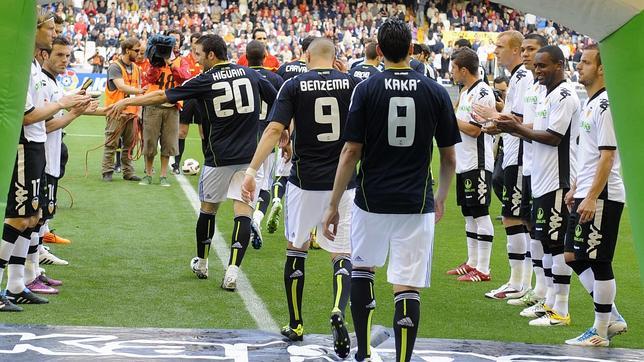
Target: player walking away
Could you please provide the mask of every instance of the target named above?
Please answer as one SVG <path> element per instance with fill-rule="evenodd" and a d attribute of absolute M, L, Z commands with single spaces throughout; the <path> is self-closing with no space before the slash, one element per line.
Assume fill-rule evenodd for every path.
<path fill-rule="evenodd" d="M 582 110 L 580 119 L 578 172 L 569 192 L 566 197 L 567 204 L 572 208 L 566 241 L 565 257 L 567 262 L 579 277 L 582 284 L 593 298 L 595 309 L 594 325 L 578 337 L 566 341 L 567 344 L 585 346 L 608 346 L 610 338 L 627 331 L 626 321 L 619 313 L 614 303 L 616 292 L 616 286 L 612 266 L 612 260 L 616 246 L 619 226 L 625 200 L 625 191 L 621 173 L 621 168 L 609 102 L 605 88 L 602 63 L 597 45 L 590 45 L 584 49 L 580 62 L 577 66 L 580 76 L 580 83 L 584 85 L 589 97 Z"/>
<path fill-rule="evenodd" d="M 378 52 L 385 57 L 385 70 L 360 83 L 354 91 L 344 136 L 345 144 L 340 157 L 331 200 L 324 218 L 324 235 L 331 240 L 338 234 L 342 219 L 338 212 L 342 195 L 352 179 L 356 164 L 360 161 L 351 232 L 352 253 L 351 308 L 358 346 L 355 359 L 361 361 L 371 357 L 369 341 L 371 321 L 375 308 L 374 282 L 375 268 L 383 266 L 391 250 L 386 278 L 393 286 L 395 309 L 393 321 L 397 361 L 410 361 L 420 321 L 420 288 L 429 287 L 434 230 L 434 223 L 442 218 L 446 199 L 455 169 L 455 156 L 454 145 L 460 141 L 458 127 L 449 96 L 443 87 L 409 67 L 408 57 L 412 50 L 410 29 L 400 19 L 390 18 L 378 30 Z M 441 165 L 438 195 L 434 198 L 431 184 L 430 167 L 434 137 L 439 148 Z"/>
<path fill-rule="evenodd" d="M 457 280 L 471 282 L 490 281 L 490 261 L 494 231 L 493 225 L 489 213 L 489 205 L 491 201 L 491 179 L 494 163 L 492 148 L 493 137 L 481 131 L 482 125 L 471 118 L 473 104 L 479 104 L 489 107 L 493 107 L 495 102 L 492 89 L 478 77 L 478 57 L 474 51 L 468 48 L 463 48 L 452 54 L 452 76 L 455 82 L 462 85 L 464 90 L 461 94 L 458 107 L 456 111 L 456 116 L 462 142 L 455 145 L 456 161 L 456 181 L 457 203 L 460 207 L 465 220 L 468 257 L 466 262 L 447 274 L 460 275 Z M 470 270 L 462 276 L 463 267 Z"/>
<path fill-rule="evenodd" d="M 273 183 L 273 171 L 275 164 L 276 155 L 274 154 L 275 146 L 272 155 L 266 159 L 258 171 L 259 187 L 259 194 L 253 217 L 253 221 L 252 225 L 253 229 L 253 246 L 258 249 L 262 245 L 261 228 L 261 224 L 271 199 L 270 191 Z M 279 90 L 284 82 L 280 76 L 262 66 L 266 53 L 266 49 L 264 44 L 258 41 L 253 40 L 246 46 L 246 54 L 249 66 L 270 82 L 276 90 Z M 268 103 L 262 101 L 259 119 L 258 136 L 260 139 L 267 125 Z"/>
<path fill-rule="evenodd" d="M 35 295 L 25 286 L 25 263 L 28 256 L 32 263 L 36 261 L 39 236 L 37 230 L 41 215 L 41 180 L 44 175 L 46 162 L 45 149 L 46 133 L 45 120 L 51 117 L 64 108 L 85 107 L 91 102 L 89 96 L 71 95 L 60 98 L 57 102 L 46 102 L 42 91 L 43 75 L 40 64 L 34 59 L 31 65 L 31 72 L 21 133 L 16 155 L 13 174 L 9 189 L 2 236 L 0 243 L 0 282 L 6 268 L 9 272 L 8 280 L 5 293 L 0 293 L 0 312 L 23 311 L 17 304 L 41 304 L 48 303 L 47 299 Z M 56 35 L 53 12 L 38 16 L 34 55 L 41 48 L 51 49 L 53 40 Z"/>
<path fill-rule="evenodd" d="M 429 47 L 425 44 L 414 44 L 413 58 L 424 64 L 426 69 L 425 74 L 430 78 L 436 81 L 438 77 L 438 73 L 431 63 L 431 51 Z"/>
<path fill-rule="evenodd" d="M 520 210 L 522 194 L 522 180 L 523 142 L 513 135 L 506 132 L 503 136 L 503 175 L 504 179 L 502 203 L 502 220 L 507 234 L 507 248 L 510 267 L 510 276 L 509 281 L 498 288 L 486 293 L 486 297 L 496 299 L 507 299 L 520 298 L 530 289 L 532 269 L 532 262 L 528 253 L 530 238 L 520 216 Z M 532 75 L 522 63 L 521 54 L 521 45 L 524 37 L 517 31 L 507 31 L 498 35 L 495 53 L 499 63 L 506 68 L 512 70 L 505 103 L 503 114 L 512 114 L 518 117 L 523 117 L 523 95 L 525 91 L 532 83 Z M 477 105 L 473 109 L 486 120 L 497 118 L 498 114 L 494 107 L 482 107 Z M 495 133 L 494 127 L 484 127 L 483 131 Z"/>
<path fill-rule="evenodd" d="M 497 121 L 497 126 L 504 132 L 516 134 L 533 142 L 532 149 L 535 155 L 540 155 L 532 160 L 531 184 L 533 197 L 532 218 L 535 239 L 540 241 L 552 254 L 553 293 L 548 294 L 544 304 L 545 314 L 538 318 L 530 321 L 531 326 L 564 326 L 570 324 L 570 316 L 568 312 L 568 300 L 572 270 L 564 261 L 564 240 L 569 217 L 569 212 L 565 204 L 565 195 L 570 189 L 571 175 L 575 174 L 575 156 L 577 145 L 575 141 L 579 133 L 578 123 L 580 104 L 573 85 L 565 81 L 565 59 L 561 50 L 555 46 L 546 46 L 539 50 L 534 58 L 535 74 L 539 82 L 546 87 L 546 93 L 538 101 L 532 128 L 522 125 L 512 117 L 505 117 Z"/>
<path fill-rule="evenodd" d="M 117 150 L 119 139 L 122 135 L 123 141 L 121 160 L 123 178 L 128 181 L 141 181 L 140 177 L 136 176 L 129 151 L 133 145 L 135 137 L 134 130 L 134 122 L 138 122 L 140 114 L 140 108 L 132 106 L 116 119 L 107 117 L 104 152 L 102 163 L 102 174 L 104 182 L 111 182 L 114 169 L 114 155 Z M 105 105 L 109 106 L 128 97 L 145 93 L 145 89 L 141 88 L 141 75 L 139 67 L 134 63 L 141 49 L 140 41 L 132 37 L 121 42 L 121 54 L 118 59 L 109 66 L 107 72 L 107 82 L 105 90 Z"/>
<path fill-rule="evenodd" d="M 256 72 L 248 68 L 229 63 L 227 56 L 227 47 L 223 39 L 216 35 L 205 35 L 197 40 L 195 54 L 204 72 L 175 88 L 153 92 L 140 97 L 125 99 L 115 104 L 109 114 L 119 114 L 125 107 L 135 105 L 144 106 L 188 99 L 196 99 L 205 104 L 207 117 L 202 125 L 208 141 L 204 151 L 205 162 L 199 179 L 199 192 L 201 208 L 196 226 L 197 256 L 191 263 L 192 269 L 200 280 L 208 277 L 208 254 L 215 227 L 215 216 L 220 204 L 228 198 L 233 200 L 234 220 L 231 242 L 231 252 L 228 265 L 221 287 L 226 290 L 235 290 L 239 269 L 251 238 L 251 220 L 254 204 L 244 202 L 241 197 L 240 190 L 243 174 L 246 170 L 257 145 L 257 131 L 261 99 L 272 105 L 276 94 L 274 87 Z"/>
<path fill-rule="evenodd" d="M 295 137 L 293 141 L 294 154 L 292 161 L 294 165 L 287 185 L 285 223 L 285 236 L 288 242 L 284 270 L 284 280 L 290 319 L 289 324 L 282 329 L 282 334 L 293 341 L 301 341 L 303 337 L 302 301 L 305 276 L 305 263 L 309 246 L 309 230 L 321 224 L 325 206 L 330 200 L 336 170 L 343 144 L 340 140 L 342 131 L 345 127 L 351 94 L 359 80 L 333 69 L 336 48 L 328 38 L 318 38 L 311 43 L 305 55 L 309 71 L 285 82 L 280 90 L 275 104 L 268 118 L 270 122 L 263 135 L 255 155 L 246 174 L 242 188 L 243 198 L 249 202 L 256 189 L 255 174 L 280 138 L 283 131 L 289 127 L 293 118 Z M 354 197 L 355 182 L 351 182 L 342 194 L 340 210 L 341 215 L 340 230 L 334 242 L 322 237 L 317 238 L 320 246 L 332 255 L 334 302 L 331 314 L 331 322 L 334 339 L 334 349 L 340 358 L 348 357 L 350 342 L 344 319 L 344 311 L 349 298 L 352 263 L 350 257 L 351 248 L 349 237 L 351 215 L 350 205 Z"/>
<path fill-rule="evenodd" d="M 532 261 L 532 266 L 535 276 L 535 289 L 529 289 L 525 295 L 520 298 L 509 299 L 507 303 L 511 305 L 523 306 L 525 310 L 521 314 L 530 314 L 543 309 L 542 305 L 545 300 L 546 294 L 549 290 L 553 294 L 551 268 L 547 269 L 548 279 L 546 279 L 546 271 L 543 266 L 544 250 L 542 243 L 534 238 L 534 229 L 531 222 L 532 198 L 531 183 L 532 161 L 532 143 L 524 140 L 523 144 L 522 192 L 520 216 L 529 233 L 530 241 L 528 250 Z M 539 99 L 545 97 L 546 88 L 539 83 L 534 73 L 534 57 L 539 49 L 547 45 L 547 41 L 543 36 L 536 34 L 527 34 L 523 41 L 521 48 L 521 55 L 525 68 L 533 74 L 533 82 L 525 91 L 523 97 L 524 106 L 523 113 L 523 124 L 528 127 L 532 127 L 536 113 L 536 107 Z M 531 278 L 529 268 L 523 272 L 526 278 Z M 551 256 L 548 256 L 548 265 L 551 265 Z"/>
<path fill-rule="evenodd" d="M 279 224 L 282 210 L 282 199 L 286 190 L 286 186 L 291 170 L 291 161 L 283 157 L 282 147 L 280 148 L 274 169 L 274 181 L 272 187 L 272 192 L 271 207 L 267 216 L 267 231 L 272 234 L 276 231 Z M 302 58 L 284 64 L 278 69 L 277 74 L 285 81 L 308 71 L 306 60 L 303 56 Z M 316 37 L 312 36 L 308 36 L 302 40 L 302 55 L 306 54 L 309 46 Z M 290 127 L 286 133 L 285 141 L 279 143 L 290 143 Z"/>
<path fill-rule="evenodd" d="M 359 79 L 364 80 L 368 78 L 372 75 L 379 73 L 381 71 L 377 68 L 380 63 L 380 58 L 378 54 L 376 48 L 378 43 L 373 39 L 367 42 L 365 46 L 365 58 L 364 62 L 357 66 L 349 70 L 349 74 Z"/>
<path fill-rule="evenodd" d="M 180 118 L 178 148 L 179 152 L 175 157 L 172 169 L 174 174 L 180 174 L 181 161 L 185 148 L 185 140 L 188 134 L 190 124 L 196 124 L 198 125 L 200 137 L 202 141 L 202 149 L 204 148 L 205 142 L 201 123 L 204 111 L 203 107 L 196 99 L 189 99 L 184 102 L 183 107 L 180 112 Z M 195 77 L 201 73 L 201 68 L 194 54 L 196 47 L 196 41 L 200 38 L 201 34 L 199 33 L 194 33 L 190 35 L 191 49 L 189 53 L 184 57 L 191 77 Z"/>

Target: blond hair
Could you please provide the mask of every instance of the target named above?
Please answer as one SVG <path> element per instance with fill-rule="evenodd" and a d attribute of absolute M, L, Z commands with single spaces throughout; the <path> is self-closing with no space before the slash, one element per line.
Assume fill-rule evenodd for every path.
<path fill-rule="evenodd" d="M 508 37 L 508 46 L 511 48 L 520 48 L 524 39 L 523 35 L 519 32 L 515 30 L 510 30 L 502 32 L 498 36 L 498 38 L 504 37 Z"/>

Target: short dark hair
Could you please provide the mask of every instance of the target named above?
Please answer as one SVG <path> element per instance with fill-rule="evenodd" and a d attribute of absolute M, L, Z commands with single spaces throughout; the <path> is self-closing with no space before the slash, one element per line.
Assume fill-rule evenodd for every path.
<path fill-rule="evenodd" d="M 47 52 L 47 54 L 51 55 L 52 50 L 55 45 L 68 46 L 72 46 L 72 44 L 67 38 L 60 36 L 59 36 L 55 38 L 54 39 L 52 43 L 52 47 L 47 49 L 40 49 L 43 51 Z"/>
<path fill-rule="evenodd" d="M 373 60 L 377 58 L 378 57 L 377 50 L 376 51 L 378 43 L 374 41 L 368 41 L 365 47 L 365 58 L 369 60 Z"/>
<path fill-rule="evenodd" d="M 212 34 L 202 35 L 195 43 L 201 45 L 206 55 L 212 51 L 218 60 L 228 60 L 227 50 L 227 46 L 223 38 L 218 35 Z"/>
<path fill-rule="evenodd" d="M 248 66 L 261 66 L 265 57 L 265 53 L 266 53 L 264 44 L 256 40 L 251 40 L 246 47 L 246 55 L 248 62 Z"/>
<path fill-rule="evenodd" d="M 302 52 L 306 52 L 307 51 L 309 46 L 317 37 L 313 36 L 308 36 L 302 40 L 301 43 Z"/>
<path fill-rule="evenodd" d="M 179 46 L 181 46 L 183 44 L 184 40 L 184 36 L 182 32 L 176 29 L 173 29 L 168 31 L 167 30 L 166 35 L 169 36 L 175 34 L 179 35 Z"/>
<path fill-rule="evenodd" d="M 460 39 L 459 39 L 454 42 L 454 46 L 458 46 L 462 48 L 472 48 L 471 42 L 468 39 L 462 38 Z"/>
<path fill-rule="evenodd" d="M 190 34 L 190 41 L 192 44 L 193 40 L 198 39 L 200 38 L 202 34 L 198 32 L 197 32 Z"/>
<path fill-rule="evenodd" d="M 596 50 L 597 52 L 596 58 L 597 62 L 598 65 L 602 65 L 601 57 L 599 48 L 597 44 L 595 43 L 594 43 L 586 46 L 583 50 Z"/>
<path fill-rule="evenodd" d="M 505 76 L 500 76 L 498 77 L 493 80 L 494 84 L 506 83 L 507 86 L 509 83 L 509 79 Z"/>
<path fill-rule="evenodd" d="M 385 58 L 392 62 L 399 62 L 406 58 L 408 54 L 412 36 L 409 27 L 400 19 L 391 17 L 382 24 L 378 30 L 378 44 Z"/>
<path fill-rule="evenodd" d="M 543 47 L 538 50 L 537 53 L 545 53 L 549 54 L 550 57 L 553 62 L 560 62 L 564 67 L 566 60 L 562 50 L 557 46 L 549 45 L 544 47 Z"/>
<path fill-rule="evenodd" d="M 524 38 L 524 40 L 536 40 L 540 47 L 543 47 L 548 45 L 547 39 L 543 36 L 537 33 L 529 33 L 531 34 L 527 34 Z"/>
<path fill-rule="evenodd" d="M 267 33 L 265 32 L 267 31 L 263 28 L 255 28 L 252 32 L 252 39 L 254 40 L 256 36 L 256 33 L 261 32 Z"/>
<path fill-rule="evenodd" d="M 457 50 L 453 53 L 451 59 L 454 63 L 454 64 L 460 68 L 466 68 L 471 75 L 478 75 L 479 62 L 477 54 L 472 49 L 464 47 Z"/>
<path fill-rule="evenodd" d="M 121 42 L 121 50 L 123 54 L 128 50 L 133 49 L 136 45 L 140 45 L 139 39 L 135 37 L 130 37 Z"/>

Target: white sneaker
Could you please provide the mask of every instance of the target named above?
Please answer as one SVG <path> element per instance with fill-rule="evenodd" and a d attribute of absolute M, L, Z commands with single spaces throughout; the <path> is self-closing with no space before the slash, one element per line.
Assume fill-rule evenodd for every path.
<path fill-rule="evenodd" d="M 533 319 L 535 318 L 539 318 L 545 315 L 549 310 L 546 306 L 545 308 L 544 302 L 542 301 L 524 309 L 520 312 L 520 316 Z"/>
<path fill-rule="evenodd" d="M 611 321 L 608 327 L 608 331 L 607 335 L 609 340 L 618 335 L 624 334 L 628 331 L 627 324 L 623 317 L 620 315 L 618 319 L 614 321 Z"/>
<path fill-rule="evenodd" d="M 519 298 L 523 296 L 527 293 L 527 290 L 522 289 L 518 290 L 512 287 L 508 283 L 498 289 L 491 291 L 485 294 L 486 297 L 499 300 L 514 299 Z"/>
<path fill-rule="evenodd" d="M 541 317 L 534 319 L 529 322 L 529 325 L 534 326 L 548 327 L 561 326 L 566 326 L 570 325 L 571 321 L 570 315 L 562 316 L 553 311 L 550 311 Z"/>
<path fill-rule="evenodd" d="M 253 213 L 253 217 L 252 218 L 255 224 L 260 225 L 261 225 L 262 222 L 264 217 L 265 216 L 263 212 L 259 210 L 255 210 Z"/>
<path fill-rule="evenodd" d="M 594 347 L 609 347 L 609 340 L 598 335 L 595 328 L 590 328 L 581 335 L 573 339 L 566 340 L 565 343 L 569 345 L 577 346 Z"/>
<path fill-rule="evenodd" d="M 39 249 L 39 264 L 50 265 L 69 265 L 68 261 L 59 258 L 50 252 L 49 252 L 47 247 L 42 247 L 44 248 Z"/>
<path fill-rule="evenodd" d="M 207 259 L 204 264 L 199 262 L 199 257 L 193 257 L 195 258 L 191 259 L 190 265 L 191 269 L 196 275 L 198 279 L 207 279 L 208 277 L 208 263 Z"/>
<path fill-rule="evenodd" d="M 529 289 L 525 295 L 520 298 L 512 299 L 508 299 L 507 304 L 511 305 L 527 307 L 532 306 L 544 300 L 544 298 L 540 298 L 536 295 L 532 289 Z"/>
<path fill-rule="evenodd" d="M 239 267 L 235 265 L 229 265 L 224 276 L 222 280 L 221 288 L 226 290 L 233 291 L 236 289 L 236 282 L 239 270 Z"/>

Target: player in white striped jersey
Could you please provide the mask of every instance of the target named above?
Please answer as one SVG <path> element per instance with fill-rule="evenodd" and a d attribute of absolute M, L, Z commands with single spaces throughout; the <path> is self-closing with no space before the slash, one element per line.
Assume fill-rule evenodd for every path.
<path fill-rule="evenodd" d="M 503 133 L 503 161 L 504 179 L 502 203 L 502 209 L 503 223 L 506 230 L 508 257 L 511 270 L 509 282 L 487 293 L 486 297 L 497 299 L 506 299 L 519 298 L 526 294 L 530 287 L 529 282 L 524 286 L 524 273 L 531 273 L 531 261 L 526 259 L 527 246 L 529 242 L 529 237 L 520 217 L 520 210 L 522 195 L 522 164 L 523 142 L 517 137 L 509 133 Z M 500 64 L 512 70 L 507 92 L 504 109 L 502 113 L 508 116 L 513 115 L 521 119 L 523 115 L 523 95 L 533 80 L 532 73 L 528 71 L 522 63 L 521 54 L 521 47 L 524 38 L 518 31 L 507 31 L 500 34 L 497 40 L 495 54 Z M 486 120 L 495 119 L 499 116 L 494 107 L 483 107 L 478 105 L 474 107 L 476 113 Z M 484 127 L 484 132 L 499 132 L 493 127 Z"/>
<path fill-rule="evenodd" d="M 578 172 L 565 201 L 571 209 L 571 213 L 566 242 L 565 258 L 567 262 L 579 276 L 581 283 L 591 295 L 594 303 L 595 318 L 593 326 L 576 338 L 567 340 L 566 344 L 585 346 L 609 346 L 609 338 L 627 331 L 627 324 L 615 307 L 616 286 L 612 266 L 612 260 L 616 245 L 620 220 L 625 200 L 625 190 L 621 175 L 621 167 L 608 97 L 604 87 L 603 70 L 598 47 L 592 44 L 584 50 L 580 62 L 577 66 L 580 76 L 580 83 L 585 86 L 589 99 L 585 102 L 580 119 Z"/>
<path fill-rule="evenodd" d="M 456 114 L 462 142 L 455 144 L 456 158 L 456 181 L 457 203 L 461 208 L 465 221 L 468 257 L 466 262 L 447 272 L 451 275 L 461 275 L 457 280 L 462 281 L 478 282 L 490 280 L 490 260 L 494 230 L 489 213 L 489 206 L 491 199 L 491 177 L 494 164 L 492 146 L 492 136 L 481 132 L 482 125 L 471 118 L 473 104 L 479 104 L 489 107 L 494 107 L 495 101 L 492 89 L 484 82 L 480 78 L 478 74 L 478 57 L 474 51 L 468 48 L 463 48 L 452 54 L 452 74 L 454 81 L 462 85 L 464 89 L 460 96 Z"/>
<path fill-rule="evenodd" d="M 535 73 L 538 81 L 548 89 L 545 97 L 539 97 L 532 129 L 525 126 L 512 119 L 497 121 L 497 126 L 504 131 L 533 141 L 533 152 L 540 157 L 533 157 L 531 181 L 533 196 L 532 222 L 534 226 L 534 236 L 551 250 L 553 257 L 553 280 L 554 296 L 547 296 L 545 304 L 547 311 L 543 316 L 529 322 L 534 326 L 563 326 L 571 324 L 568 309 L 571 269 L 565 262 L 563 254 L 565 232 L 568 221 L 569 213 L 564 204 L 564 196 L 570 188 L 571 175 L 575 169 L 576 138 L 578 134 L 579 100 L 571 83 L 566 82 L 564 73 L 565 59 L 561 50 L 554 46 L 545 46 L 538 51 L 534 59 Z"/>

